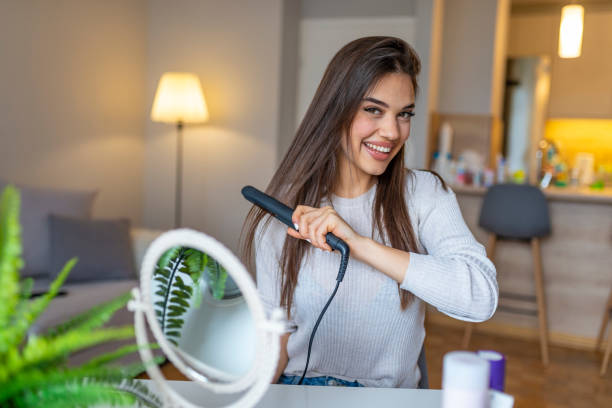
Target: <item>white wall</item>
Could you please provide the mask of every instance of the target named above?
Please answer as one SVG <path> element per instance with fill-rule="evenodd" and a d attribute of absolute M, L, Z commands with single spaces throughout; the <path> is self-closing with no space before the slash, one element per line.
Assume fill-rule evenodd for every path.
<path fill-rule="evenodd" d="M 406 152 L 406 163 L 409 168 L 426 168 L 427 141 L 430 125 L 430 112 L 438 112 L 438 103 L 440 76 L 444 7 L 444 0 L 418 0 L 416 7 L 416 35 L 414 46 L 421 60 L 422 67 L 419 77 L 419 86 L 420 90 L 417 96 L 415 114 L 412 124 L 409 147 Z"/>
<path fill-rule="evenodd" d="M 438 110 L 444 113 L 484 115 L 488 114 L 499 115 L 502 96 L 500 87 L 503 82 L 505 31 L 505 23 L 509 10 L 509 0 L 453 0 L 444 2 L 444 18 L 442 60 L 438 104 Z"/>
<path fill-rule="evenodd" d="M 105 217 L 128 216 L 135 224 L 140 221 L 142 204 L 143 152 L 144 79 L 146 50 L 146 1 L 128 1 L 31 0 L 25 1 L 0 0 L 0 178 L 14 182 L 36 186 L 99 190 L 94 209 L 94 216 Z"/>
<path fill-rule="evenodd" d="M 406 162 L 409 167 L 420 168 L 424 167 L 431 92 L 429 86 L 436 86 L 438 79 L 438 62 L 434 60 L 439 53 L 437 49 L 438 38 L 431 39 L 439 29 L 439 11 L 443 0 L 387 0 L 375 2 L 360 0 L 310 0 L 301 2 L 300 59 L 298 82 L 296 93 L 297 103 L 294 130 L 301 119 L 317 87 L 325 68 L 332 57 L 340 48 L 351 40 L 368 35 L 394 35 L 404 38 L 415 48 L 422 61 L 422 70 L 419 81 L 421 92 L 418 96 L 416 114 L 406 152 Z M 281 134 L 281 144 L 288 145 L 294 134 Z"/>
<path fill-rule="evenodd" d="M 215 1 L 185 0 L 178 2 L 151 0 L 149 4 L 148 61 L 146 108 L 150 110 L 158 79 L 166 71 L 191 71 L 199 75 L 208 105 L 211 119 L 208 124 L 185 128 L 183 198 L 183 225 L 209 233 L 235 251 L 243 221 L 249 206 L 239 192 L 246 183 L 263 189 L 267 185 L 276 166 L 277 138 L 279 115 L 282 9 L 282 0 L 219 2 Z M 145 134 L 145 193 L 144 224 L 150 227 L 168 228 L 173 226 L 176 129 L 169 125 L 153 123 L 148 119 Z"/>
<path fill-rule="evenodd" d="M 387 17 L 410 16 L 415 15 L 416 3 L 419 0 L 379 0 L 375 1 L 367 0 L 301 0 L 301 14 L 303 19 L 322 18 L 336 18 Z"/>
<path fill-rule="evenodd" d="M 560 118 L 612 118 L 612 2 L 606 6 L 602 3 L 600 7 L 586 5 L 585 10 L 582 55 L 574 59 L 562 59 L 558 57 L 558 38 L 560 19 L 560 7 L 530 12 L 513 13 L 510 22 L 510 32 L 508 50 L 509 56 L 526 56 L 549 55 L 552 61 L 550 98 L 548 108 L 548 116 Z"/>
<path fill-rule="evenodd" d="M 375 18 L 315 18 L 303 19 L 300 24 L 299 61 L 296 123 L 301 121 L 310 104 L 327 66 L 335 54 L 346 44 L 361 37 L 380 35 L 387 35 L 399 37 L 410 43 L 414 42 L 416 23 L 414 17 L 379 17 Z"/>

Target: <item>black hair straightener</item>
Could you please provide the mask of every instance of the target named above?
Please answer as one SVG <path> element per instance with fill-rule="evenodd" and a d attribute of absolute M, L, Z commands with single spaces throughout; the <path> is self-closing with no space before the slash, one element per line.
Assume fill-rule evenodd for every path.
<path fill-rule="evenodd" d="M 270 196 L 262 192 L 251 186 L 245 186 L 242 190 L 243 196 L 249 201 L 266 211 L 291 228 L 295 228 L 292 219 L 293 210 L 289 207 Z M 310 337 L 306 363 L 303 373 L 298 384 L 302 384 L 304 378 L 307 371 L 314 336 L 321 320 L 338 289 L 340 283 L 343 279 L 347 267 L 349 256 L 349 247 L 345 242 L 331 233 L 327 233 L 326 238 L 326 242 L 334 250 L 338 250 L 341 254 L 341 262 L 337 277 L 337 281 L 335 289 L 322 310 L 315 324 Z"/>

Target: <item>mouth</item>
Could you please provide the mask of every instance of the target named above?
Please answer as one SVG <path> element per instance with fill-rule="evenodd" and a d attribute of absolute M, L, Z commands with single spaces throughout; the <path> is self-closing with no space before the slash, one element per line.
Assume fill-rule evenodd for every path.
<path fill-rule="evenodd" d="M 374 159 L 379 160 L 387 160 L 390 156 L 392 150 L 392 146 L 387 144 L 385 145 L 374 144 L 369 142 L 363 142 L 364 146 L 365 146 L 367 151 Z"/>

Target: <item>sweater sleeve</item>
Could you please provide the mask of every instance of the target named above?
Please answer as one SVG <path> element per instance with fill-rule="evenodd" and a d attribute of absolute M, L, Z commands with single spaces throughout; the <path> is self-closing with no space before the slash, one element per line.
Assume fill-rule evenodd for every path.
<path fill-rule="evenodd" d="M 447 315 L 461 320 L 478 322 L 487 320 L 493 315 L 497 307 L 498 297 L 498 289 L 495 265 L 487 258 L 484 246 L 476 241 L 463 219 L 454 193 L 449 190 L 445 191 L 435 177 L 429 173 L 421 173 L 415 189 L 411 192 L 417 219 L 418 237 L 427 254 L 410 253 L 410 262 L 400 288 L 407 290 Z"/>
<path fill-rule="evenodd" d="M 281 308 L 285 313 L 286 319 L 286 308 L 280 307 L 280 284 L 281 280 L 280 259 L 280 254 L 286 233 L 283 228 L 279 228 L 276 220 L 271 220 L 270 224 L 264 227 L 265 218 L 259 225 L 256 231 L 255 238 L 255 259 L 257 288 L 264 307 L 265 312 L 269 316 L 272 310 L 276 308 Z M 293 332 L 296 330 L 296 324 L 290 318 L 287 322 L 287 332 Z"/>

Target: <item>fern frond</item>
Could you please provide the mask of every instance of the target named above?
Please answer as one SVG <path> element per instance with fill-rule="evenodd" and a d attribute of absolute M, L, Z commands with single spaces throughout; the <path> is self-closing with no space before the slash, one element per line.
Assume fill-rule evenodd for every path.
<path fill-rule="evenodd" d="M 121 358 L 126 355 L 136 352 L 142 348 L 136 344 L 132 344 L 130 345 L 124 346 L 116 350 L 96 357 L 92 359 L 86 363 L 81 367 L 85 368 L 93 368 L 102 366 Z M 158 349 L 160 345 L 153 343 L 147 345 L 148 348 L 153 349 Z"/>
<path fill-rule="evenodd" d="M 186 263 L 190 277 L 191 277 L 194 290 L 192 295 L 193 305 L 195 308 L 199 308 L 201 304 L 202 298 L 200 282 L 209 259 L 210 259 L 207 254 L 201 251 L 193 249 L 189 249 L 185 263 Z"/>
<path fill-rule="evenodd" d="M 118 388 L 135 396 L 139 402 L 142 406 L 154 408 L 163 406 L 162 402 L 158 396 L 152 392 L 150 390 L 146 385 L 141 382 L 133 380 L 127 380 L 118 386 Z"/>
<path fill-rule="evenodd" d="M 26 278 L 21 281 L 20 286 L 20 298 L 27 300 L 31 298 L 34 281 L 32 278 Z"/>
<path fill-rule="evenodd" d="M 185 286 L 179 275 L 180 271 L 183 267 L 183 263 L 188 249 L 183 247 L 176 247 L 167 251 L 158 263 L 154 276 L 158 279 L 159 284 L 157 294 L 162 297 L 162 300 L 156 302 L 158 319 L 163 333 L 168 336 L 166 324 L 169 317 L 178 317 L 184 313 L 189 304 L 183 301 L 182 297 L 172 292 L 173 285 L 181 285 Z"/>
<path fill-rule="evenodd" d="M 132 338 L 134 334 L 133 326 L 124 326 L 115 328 L 104 328 L 91 331 L 86 331 L 74 330 L 50 339 L 44 337 L 32 336 L 29 339 L 21 354 L 15 354 L 10 357 L 0 369 L 0 382 L 4 381 L 19 371 L 50 362 L 61 360 L 73 352 L 105 342 Z"/>
<path fill-rule="evenodd" d="M 119 382 L 125 377 L 123 368 L 86 368 L 80 367 L 72 369 L 63 368 L 54 370 L 45 370 L 38 367 L 34 367 L 20 372 L 4 383 L 0 383 L 0 406 L 3 406 L 18 394 L 29 390 L 33 390 L 45 385 L 62 384 L 70 382 L 78 381 L 84 378 L 93 379 L 97 381 L 109 383 L 115 382 Z"/>
<path fill-rule="evenodd" d="M 12 402 L 14 407 L 32 407 L 43 406 L 47 408 L 56 408 L 85 407 L 99 404 L 103 404 L 113 406 L 132 406 L 137 402 L 137 398 L 134 394 L 117 389 L 114 385 L 82 382 L 74 382 L 70 383 L 42 386 L 34 391 L 28 392 L 16 397 Z"/>
<path fill-rule="evenodd" d="M 17 395 L 25 393 L 29 390 L 35 390 L 45 386 L 58 385 L 81 381 L 85 379 L 99 383 L 118 385 L 127 379 L 131 379 L 145 370 L 146 365 L 142 363 L 137 363 L 126 366 L 119 367 L 109 366 L 101 366 L 97 367 L 87 366 L 83 366 L 75 368 L 65 368 L 53 370 L 43 370 L 37 367 L 32 368 L 19 372 L 12 378 L 4 383 L 0 383 L 0 406 L 6 406 L 8 401 L 12 401 Z M 159 364 L 163 361 L 163 357 L 157 357 L 148 364 Z"/>
<path fill-rule="evenodd" d="M 21 241 L 21 228 L 19 224 L 20 204 L 20 193 L 12 186 L 8 186 L 4 190 L 0 199 L 0 311 L 0 332 L 9 326 L 11 322 L 11 318 L 19 299 L 19 292 L 18 271 L 22 268 L 23 264 L 21 257 L 22 250 Z M 5 352 L 9 345 L 4 343 L 4 339 L 0 338 L 0 353 Z"/>
<path fill-rule="evenodd" d="M 72 318 L 66 322 L 60 324 L 48 330 L 44 335 L 49 338 L 56 337 L 69 331 L 74 329 L 79 330 L 92 330 L 100 327 L 110 320 L 116 311 L 124 307 L 131 298 L 131 294 L 128 292 L 117 297 L 111 300 L 96 306 Z"/>
<path fill-rule="evenodd" d="M 47 293 L 39 297 L 29 301 L 20 314 L 16 315 L 11 327 L 0 331 L 0 354 L 8 348 L 15 347 L 22 342 L 30 326 L 40 315 L 46 308 L 51 301 L 57 294 L 63 283 L 74 266 L 77 262 L 77 258 L 71 258 L 63 268 L 59 275 L 54 280 L 51 284 Z M 6 349 L 1 347 L 3 344 Z"/>
<path fill-rule="evenodd" d="M 227 271 L 214 259 L 209 257 L 209 261 L 206 268 L 207 276 L 209 285 L 212 291 L 213 297 L 217 299 L 222 299 L 224 295 L 225 291 L 225 286 L 227 278 Z"/>
<path fill-rule="evenodd" d="M 178 256 L 180 252 L 183 248 L 179 246 L 180 247 L 174 247 L 166 251 L 160 258 L 157 265 L 159 270 L 163 270 L 169 265 L 170 261 L 178 257 Z"/>

